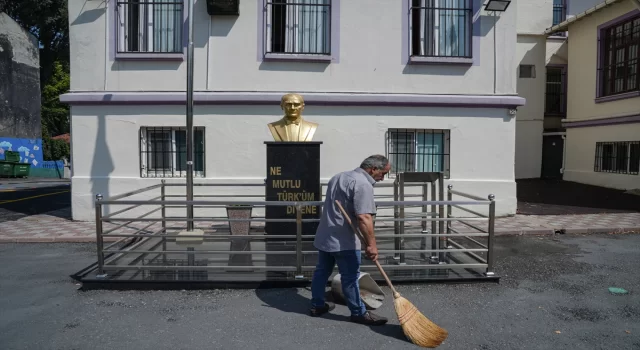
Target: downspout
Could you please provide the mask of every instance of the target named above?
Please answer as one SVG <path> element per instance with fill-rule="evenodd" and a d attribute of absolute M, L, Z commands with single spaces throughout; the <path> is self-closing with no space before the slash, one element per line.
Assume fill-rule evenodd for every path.
<path fill-rule="evenodd" d="M 108 67 L 110 54 L 109 56 L 109 42 L 110 36 L 109 29 L 110 13 L 110 9 L 109 4 L 112 2 L 109 0 L 105 2 L 105 53 L 104 76 L 104 80 L 103 91 L 107 91 Z"/>

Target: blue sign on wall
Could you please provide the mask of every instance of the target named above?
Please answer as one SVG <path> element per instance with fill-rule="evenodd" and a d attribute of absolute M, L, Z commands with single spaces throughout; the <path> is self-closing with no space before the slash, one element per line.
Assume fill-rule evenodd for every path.
<path fill-rule="evenodd" d="M 42 143 L 42 139 L 28 139 L 8 138 L 0 137 L 0 160 L 5 160 L 5 151 L 14 151 L 20 153 L 20 163 L 28 163 L 33 167 L 40 168 L 43 162 Z"/>

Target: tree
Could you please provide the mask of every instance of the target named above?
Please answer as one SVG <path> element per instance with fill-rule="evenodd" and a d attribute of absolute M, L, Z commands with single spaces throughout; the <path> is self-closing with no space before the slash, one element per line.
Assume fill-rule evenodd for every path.
<path fill-rule="evenodd" d="M 45 133 L 49 136 L 55 136 L 69 132 L 69 107 L 65 104 L 60 103 L 59 96 L 69 90 L 70 86 L 70 76 L 61 63 L 55 62 L 52 67 L 52 73 L 48 82 L 42 89 L 41 112 L 42 133 L 44 138 Z"/>
<path fill-rule="evenodd" d="M 40 74 L 41 88 L 48 82 L 50 77 L 53 73 L 56 62 L 61 63 L 68 72 L 69 52 L 69 29 L 67 9 L 67 0 L 0 0 L 0 10 L 6 13 L 20 25 L 34 35 L 40 43 Z"/>

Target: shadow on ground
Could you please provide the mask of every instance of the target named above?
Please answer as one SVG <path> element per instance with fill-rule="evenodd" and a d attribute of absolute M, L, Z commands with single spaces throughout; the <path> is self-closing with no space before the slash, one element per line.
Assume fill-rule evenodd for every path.
<path fill-rule="evenodd" d="M 531 215 L 560 215 L 640 212 L 640 196 L 625 193 L 625 191 L 594 186 L 559 180 L 527 179 L 527 180 L 517 180 L 518 214 Z"/>

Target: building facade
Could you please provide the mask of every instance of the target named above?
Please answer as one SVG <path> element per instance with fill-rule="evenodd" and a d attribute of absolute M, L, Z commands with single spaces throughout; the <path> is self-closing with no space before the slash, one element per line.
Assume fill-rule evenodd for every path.
<path fill-rule="evenodd" d="M 356 167 L 369 154 L 386 154 L 394 164 L 389 182 L 398 171 L 441 171 L 457 190 L 481 195 L 496 194 L 498 215 L 515 214 L 517 201 L 514 168 L 517 109 L 526 103 L 516 92 L 516 30 L 519 7 L 512 5 L 504 12 L 486 12 L 482 0 L 355 0 L 241 1 L 236 14 L 209 13 L 205 0 L 194 1 L 194 71 L 195 181 L 206 183 L 261 183 L 266 175 L 265 141 L 273 140 L 266 124 L 281 118 L 280 97 L 286 93 L 300 93 L 305 99 L 304 119 L 320 123 L 313 140 L 321 142 L 321 176 L 324 181 L 336 173 Z M 72 208 L 74 220 L 94 220 L 93 197 L 99 192 L 106 197 L 158 183 L 161 179 L 183 182 L 186 168 L 185 131 L 187 24 L 187 0 L 152 1 L 145 5 L 124 0 L 96 2 L 70 0 L 71 91 L 60 98 L 71 106 L 72 184 Z M 218 194 L 254 191 L 249 188 L 219 189 Z"/>
<path fill-rule="evenodd" d="M 562 126 L 566 131 L 566 147 L 564 180 L 620 189 L 640 189 L 640 78 L 638 71 L 640 52 L 640 0 L 610 0 L 592 7 L 549 29 L 546 34 L 553 35 L 559 32 L 567 32 L 568 89 L 566 119 L 562 119 Z"/>

